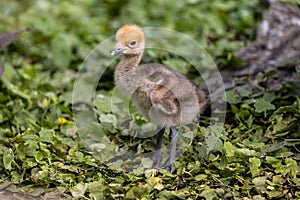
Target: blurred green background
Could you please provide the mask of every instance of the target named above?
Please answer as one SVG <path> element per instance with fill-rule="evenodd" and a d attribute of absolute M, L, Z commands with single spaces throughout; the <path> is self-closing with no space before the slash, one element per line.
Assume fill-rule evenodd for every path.
<path fill-rule="evenodd" d="M 31 0 L 25 1 L 3 0 L 0 7 L 1 15 L 0 21 L 1 25 L 0 30 L 2 32 L 24 28 L 28 28 L 29 31 L 23 34 L 14 46 L 15 53 L 22 54 L 27 57 L 31 63 L 42 63 L 45 68 L 52 70 L 67 68 L 77 69 L 78 65 L 95 45 L 113 35 L 118 28 L 125 24 L 135 23 L 143 27 L 161 27 L 173 29 L 189 35 L 206 48 L 209 53 L 216 57 L 219 63 L 226 62 L 221 58 L 226 58 L 226 54 L 239 48 L 254 38 L 254 29 L 257 21 L 261 16 L 262 7 L 257 0 L 251 1 L 244 0 L 234 1 L 225 1 L 219 0 L 205 1 L 201 0 L 197 1 L 182 1 L 174 2 L 166 0 L 136 1 L 119 1 L 115 0 L 109 1 L 82 0 L 72 1 L 35 1 Z"/>

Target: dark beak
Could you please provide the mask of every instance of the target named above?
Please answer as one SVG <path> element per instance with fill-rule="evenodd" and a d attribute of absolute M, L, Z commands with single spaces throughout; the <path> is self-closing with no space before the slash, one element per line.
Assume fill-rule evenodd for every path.
<path fill-rule="evenodd" d="M 124 48 L 119 44 L 121 43 L 117 43 L 114 49 L 111 53 L 111 56 L 113 56 L 117 55 L 122 54 L 125 49 L 126 51 L 126 48 Z"/>

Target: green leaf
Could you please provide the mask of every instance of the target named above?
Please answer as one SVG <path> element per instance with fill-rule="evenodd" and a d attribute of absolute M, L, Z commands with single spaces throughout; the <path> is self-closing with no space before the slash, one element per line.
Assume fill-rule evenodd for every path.
<path fill-rule="evenodd" d="M 117 125 L 117 119 L 115 115 L 111 114 L 106 114 L 105 116 L 104 114 L 100 116 L 100 121 L 103 123 L 109 123 L 115 126 Z"/>
<path fill-rule="evenodd" d="M 10 176 L 11 174 L 12 179 L 11 177 L 11 182 L 14 184 L 20 184 L 22 182 L 22 178 L 21 174 L 20 174 L 16 171 L 11 171 Z"/>
<path fill-rule="evenodd" d="M 197 175 L 196 177 L 194 177 L 196 181 L 200 181 L 205 180 L 207 179 L 207 175 L 205 174 L 201 174 Z"/>
<path fill-rule="evenodd" d="M 299 111 L 296 107 L 292 106 L 282 106 L 278 108 L 273 114 L 274 115 L 278 115 L 284 113 L 292 113 L 300 115 L 300 109 Z"/>
<path fill-rule="evenodd" d="M 162 183 L 162 179 L 158 177 L 148 177 L 146 181 L 151 187 L 158 190 L 162 190 L 164 187 Z"/>
<path fill-rule="evenodd" d="M 44 160 L 43 162 L 44 156 L 43 152 L 39 151 L 34 154 L 34 155 L 36 162 L 40 163 L 41 164 L 46 164 L 46 163 Z"/>
<path fill-rule="evenodd" d="M 78 183 L 78 184 L 71 188 L 70 187 L 70 191 L 72 195 L 72 197 L 73 197 L 77 199 L 77 198 L 84 197 L 85 192 L 88 186 L 88 184 L 84 183 Z"/>
<path fill-rule="evenodd" d="M 273 144 L 268 145 L 267 144 L 263 150 L 263 153 L 265 153 L 277 151 L 281 149 L 286 145 L 286 141 L 279 141 L 281 142 L 277 142 Z"/>
<path fill-rule="evenodd" d="M 227 166 L 228 162 L 228 161 L 227 157 L 223 154 L 222 155 L 219 163 L 219 167 L 221 168 L 225 168 Z"/>
<path fill-rule="evenodd" d="M 8 170 L 11 170 L 12 168 L 12 163 L 14 160 L 14 155 L 12 149 L 8 148 L 10 149 L 6 149 L 3 154 L 3 160 L 4 168 Z"/>
<path fill-rule="evenodd" d="M 237 148 L 235 152 L 237 155 L 244 156 L 257 156 L 258 153 L 254 150 L 252 150 L 244 148 Z"/>
<path fill-rule="evenodd" d="M 252 91 L 244 87 L 240 86 L 236 88 L 236 89 L 242 98 L 243 97 L 249 97 L 249 96 L 252 92 Z"/>
<path fill-rule="evenodd" d="M 276 70 L 271 70 L 267 72 L 263 75 L 264 78 L 268 78 L 277 74 L 279 72 Z"/>
<path fill-rule="evenodd" d="M 228 142 L 224 142 L 224 147 L 226 152 L 226 156 L 229 157 L 233 157 L 235 154 L 235 152 L 237 148 L 236 147 L 231 144 L 233 143 Z"/>
<path fill-rule="evenodd" d="M 266 183 L 267 177 L 263 176 L 264 177 L 257 177 L 253 179 L 252 178 L 252 183 L 256 186 L 264 186 Z"/>
<path fill-rule="evenodd" d="M 8 64 L 5 64 L 5 68 L 4 72 L 1 77 L 1 81 L 2 80 L 6 82 L 11 82 L 12 79 L 17 76 L 17 72 L 10 63 L 6 63 Z"/>
<path fill-rule="evenodd" d="M 261 168 L 260 170 L 261 163 L 260 159 L 253 157 L 254 158 L 249 158 L 250 166 L 250 171 L 252 175 L 252 177 L 255 177 L 259 175 L 261 171 Z"/>
<path fill-rule="evenodd" d="M 153 164 L 153 160 L 149 158 L 143 158 L 141 161 L 142 164 L 144 168 L 151 168 Z"/>
<path fill-rule="evenodd" d="M 18 87 L 18 86 L 11 83 L 3 80 L 3 82 L 6 86 L 9 91 L 13 94 L 20 97 L 25 99 L 29 101 L 30 98 L 28 94 L 24 93 L 24 91 L 21 91 L 23 90 Z"/>
<path fill-rule="evenodd" d="M 39 133 L 40 137 L 39 140 L 43 142 L 53 143 L 54 142 L 52 136 L 53 133 L 54 135 L 54 131 L 51 129 L 45 129 L 43 128 Z"/>
<path fill-rule="evenodd" d="M 285 160 L 286 166 L 289 170 L 289 175 L 292 180 L 296 183 L 297 181 L 297 174 L 299 174 L 300 170 L 300 168 L 298 164 L 297 165 L 297 161 L 291 158 L 286 158 Z"/>
<path fill-rule="evenodd" d="M 236 54 L 230 53 L 227 55 L 227 59 L 228 63 L 227 64 L 228 66 L 233 68 L 241 66 L 243 63 L 243 59 L 241 57 L 234 55 Z"/>
<path fill-rule="evenodd" d="M 278 159 L 274 157 L 266 156 L 266 162 L 272 166 L 274 168 L 281 166 L 281 160 Z"/>
<path fill-rule="evenodd" d="M 230 90 L 228 91 L 227 91 L 225 96 L 226 100 L 229 104 L 236 104 L 240 102 L 241 100 L 237 95 L 236 97 L 235 90 Z"/>
<path fill-rule="evenodd" d="M 264 93 L 263 98 L 265 101 L 272 102 L 276 97 L 277 96 L 273 93 Z"/>
<path fill-rule="evenodd" d="M 258 98 L 260 99 L 256 99 L 255 104 L 254 102 L 255 112 L 262 113 L 260 112 L 264 112 L 268 110 L 274 110 L 275 108 L 275 106 L 268 101 L 267 101 L 263 98 Z"/>
<path fill-rule="evenodd" d="M 125 196 L 125 199 L 136 199 L 141 198 L 145 195 L 142 194 L 148 189 L 147 186 L 143 185 L 140 183 L 136 184 L 138 185 L 133 185 L 127 192 Z"/>
<path fill-rule="evenodd" d="M 213 136 L 215 135 L 211 135 L 207 136 L 205 141 L 208 147 L 209 151 L 216 150 L 222 148 L 223 146 L 222 142 L 219 137 Z"/>
<path fill-rule="evenodd" d="M 33 134 L 25 134 L 27 135 L 23 136 L 24 139 L 33 140 L 38 140 L 39 138 L 37 135 Z"/>
<path fill-rule="evenodd" d="M 100 143 L 93 143 L 95 144 L 91 144 L 90 147 L 91 151 L 100 152 L 107 147 L 105 146 L 107 145 Z"/>
<path fill-rule="evenodd" d="M 271 199 L 282 196 L 282 191 L 279 191 L 274 189 L 272 190 L 267 190 L 266 192 L 267 194 Z"/>
<path fill-rule="evenodd" d="M 206 189 L 202 192 L 201 192 L 200 196 L 203 197 L 208 200 L 212 200 L 216 198 L 217 198 L 217 196 L 215 192 L 215 190 L 211 189 Z"/>

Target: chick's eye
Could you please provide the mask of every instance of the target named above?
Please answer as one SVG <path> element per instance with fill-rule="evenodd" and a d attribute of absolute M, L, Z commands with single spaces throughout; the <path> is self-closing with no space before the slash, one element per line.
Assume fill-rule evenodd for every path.
<path fill-rule="evenodd" d="M 132 41 L 130 44 L 130 46 L 132 46 L 136 45 L 137 42 L 136 41 Z"/>

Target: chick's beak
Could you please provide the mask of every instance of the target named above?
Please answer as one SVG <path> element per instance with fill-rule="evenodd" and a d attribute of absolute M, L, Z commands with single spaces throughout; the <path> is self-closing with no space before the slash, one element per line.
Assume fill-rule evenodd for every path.
<path fill-rule="evenodd" d="M 120 43 L 117 43 L 114 49 L 111 53 L 111 56 L 116 56 L 114 55 L 122 54 L 124 50 L 125 52 L 126 48 L 122 47 Z"/>

